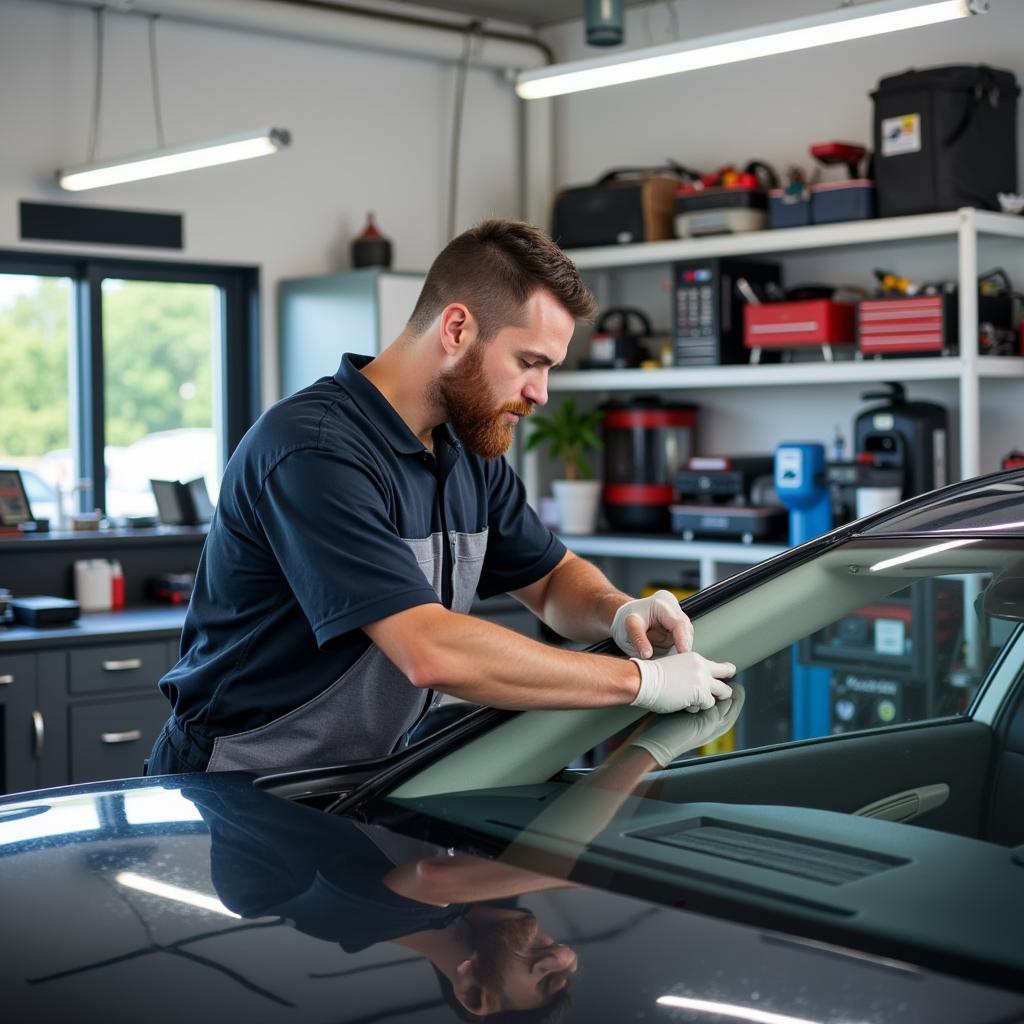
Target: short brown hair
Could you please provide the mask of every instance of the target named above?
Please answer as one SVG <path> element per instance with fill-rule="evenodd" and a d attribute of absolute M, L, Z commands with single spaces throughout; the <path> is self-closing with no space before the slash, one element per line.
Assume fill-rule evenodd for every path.
<path fill-rule="evenodd" d="M 596 316 L 597 306 L 593 296 L 584 285 L 574 264 L 544 232 L 532 225 L 520 221 L 491 219 L 484 221 L 453 239 L 434 260 L 407 326 L 417 335 L 422 334 L 449 303 L 462 301 L 478 321 L 481 340 L 488 340 L 504 327 L 521 323 L 523 305 L 538 288 L 546 288 L 575 319 L 588 320 Z"/>
<path fill-rule="evenodd" d="M 466 1009 L 454 994 L 454 990 L 451 980 L 432 962 L 431 965 L 439 983 L 443 1000 L 452 1010 L 458 1020 L 470 1024 L 562 1024 L 573 1004 L 572 991 L 569 987 L 562 988 L 544 1005 L 532 1009 L 516 1010 L 505 1010 L 486 1016 L 477 1015 Z"/>

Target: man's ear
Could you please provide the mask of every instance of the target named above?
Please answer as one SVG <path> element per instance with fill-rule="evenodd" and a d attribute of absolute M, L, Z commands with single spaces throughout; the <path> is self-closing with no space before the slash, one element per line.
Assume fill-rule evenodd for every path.
<path fill-rule="evenodd" d="M 469 348 L 478 335 L 478 323 L 468 307 L 461 303 L 451 303 L 444 308 L 439 318 L 439 331 L 441 343 L 446 355 L 456 357 Z"/>
<path fill-rule="evenodd" d="M 469 958 L 460 962 L 456 969 L 456 976 L 453 980 L 453 991 L 456 998 L 468 1012 L 481 1016 L 486 1016 L 497 1012 L 501 1008 L 500 1001 L 491 991 L 483 986 L 477 979 L 473 959 Z"/>

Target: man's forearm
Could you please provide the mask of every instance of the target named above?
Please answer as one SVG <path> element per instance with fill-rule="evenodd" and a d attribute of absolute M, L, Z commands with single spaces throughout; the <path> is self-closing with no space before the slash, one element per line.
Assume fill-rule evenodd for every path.
<path fill-rule="evenodd" d="M 518 595 L 549 626 L 559 634 L 577 642 L 595 643 L 609 636 L 611 623 L 618 608 L 630 600 L 629 596 L 618 590 L 595 565 L 570 553 L 547 577 L 543 590 L 535 595 L 523 591 Z"/>
<path fill-rule="evenodd" d="M 620 658 L 563 650 L 531 639 L 487 621 L 448 611 L 437 604 L 414 608 L 364 628 L 370 637 L 416 686 L 433 688 L 463 699 L 494 707 L 517 709 L 587 708 L 628 704 L 639 694 L 640 674 L 636 664 Z"/>

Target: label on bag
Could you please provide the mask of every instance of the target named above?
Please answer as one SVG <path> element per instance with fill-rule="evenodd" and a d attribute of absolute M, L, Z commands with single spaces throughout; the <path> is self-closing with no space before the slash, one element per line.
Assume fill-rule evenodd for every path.
<path fill-rule="evenodd" d="M 881 144 L 883 156 L 891 156 L 912 153 L 921 151 L 921 114 L 914 113 L 883 119 L 881 123 Z"/>

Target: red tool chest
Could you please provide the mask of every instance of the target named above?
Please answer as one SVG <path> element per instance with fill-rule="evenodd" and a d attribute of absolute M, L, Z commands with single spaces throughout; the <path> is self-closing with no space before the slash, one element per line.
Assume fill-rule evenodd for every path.
<path fill-rule="evenodd" d="M 928 295 L 863 300 L 859 305 L 857 321 L 859 350 L 865 355 L 940 354 L 948 347 L 952 325 L 949 318 L 951 305 L 945 295 Z"/>
<path fill-rule="evenodd" d="M 757 363 L 760 349 L 795 348 L 805 346 L 827 346 L 837 344 L 853 344 L 855 340 L 855 307 L 853 303 L 838 302 L 828 299 L 811 299 L 807 300 L 765 303 L 758 305 L 749 304 L 744 307 L 744 346 L 753 350 L 752 361 Z"/>

